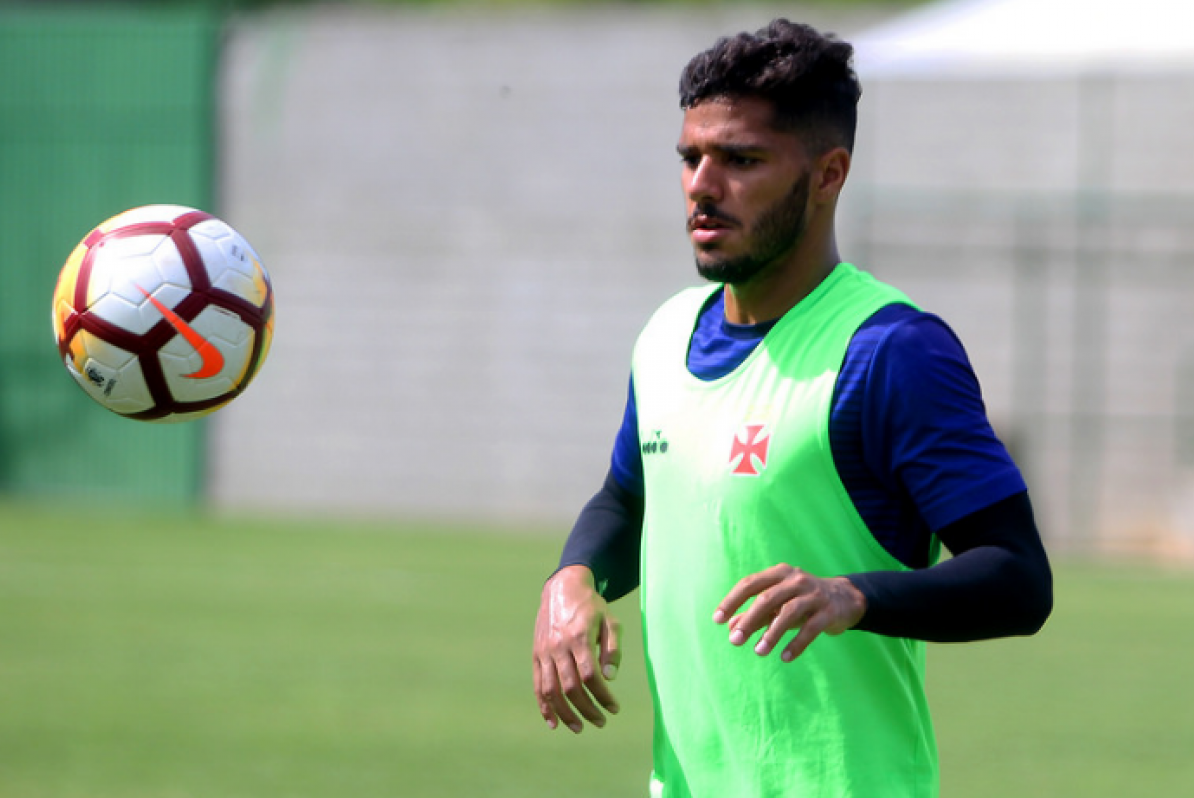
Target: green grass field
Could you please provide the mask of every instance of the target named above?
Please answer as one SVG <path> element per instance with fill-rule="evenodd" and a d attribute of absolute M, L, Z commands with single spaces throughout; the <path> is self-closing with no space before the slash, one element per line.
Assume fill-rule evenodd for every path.
<path fill-rule="evenodd" d="M 51 798 L 407 796 L 413 798 L 642 796 L 649 763 L 650 720 L 633 599 L 622 605 L 629 649 L 618 686 L 624 710 L 604 731 L 548 732 L 530 693 L 529 646 L 539 585 L 553 563 L 559 541 L 546 536 L 328 521 L 233 520 L 171 515 L 113 517 L 101 509 L 66 513 L 0 504 L 0 798 Z M 947 798 L 1189 795 L 1194 776 L 1194 574 L 1134 568 L 1071 564 L 1058 566 L 1057 609 L 1038 638 L 930 649 L 930 684 Z"/>

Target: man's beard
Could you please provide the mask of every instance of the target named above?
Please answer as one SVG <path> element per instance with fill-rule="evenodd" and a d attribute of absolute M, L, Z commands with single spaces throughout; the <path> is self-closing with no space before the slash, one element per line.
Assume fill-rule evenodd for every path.
<path fill-rule="evenodd" d="M 698 273 L 708 281 L 738 286 L 748 282 L 794 248 L 803 236 L 807 226 L 806 209 L 811 177 L 811 173 L 806 171 L 796 182 L 789 193 L 763 212 L 747 234 L 749 241 L 748 251 L 735 257 L 722 257 L 711 251 L 697 251 L 695 259 Z M 695 208 L 694 213 L 720 218 L 715 205 Z"/>

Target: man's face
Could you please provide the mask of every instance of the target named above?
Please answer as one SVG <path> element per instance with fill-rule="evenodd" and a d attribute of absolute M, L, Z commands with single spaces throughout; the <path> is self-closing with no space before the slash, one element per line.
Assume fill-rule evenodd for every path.
<path fill-rule="evenodd" d="M 706 100 L 686 111 L 677 150 L 682 158 L 682 181 L 686 199 L 687 227 L 694 249 L 698 273 L 712 281 L 741 285 L 794 252 L 806 228 L 811 164 L 797 135 L 776 130 L 771 125 L 772 111 L 769 102 L 756 98 Z"/>

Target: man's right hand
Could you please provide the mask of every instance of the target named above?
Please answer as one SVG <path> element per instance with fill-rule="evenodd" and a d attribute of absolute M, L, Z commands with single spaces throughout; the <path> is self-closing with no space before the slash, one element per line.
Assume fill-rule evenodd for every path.
<path fill-rule="evenodd" d="M 583 718 L 599 728 L 605 726 L 606 718 L 601 709 L 617 714 L 619 707 L 607 684 L 614 679 L 621 660 L 620 623 L 610 614 L 607 603 L 597 592 L 591 571 L 583 566 L 568 566 L 553 575 L 544 586 L 534 632 L 533 663 L 534 688 L 540 712 L 550 728 L 555 729 L 561 721 L 576 734 L 583 729 Z"/>

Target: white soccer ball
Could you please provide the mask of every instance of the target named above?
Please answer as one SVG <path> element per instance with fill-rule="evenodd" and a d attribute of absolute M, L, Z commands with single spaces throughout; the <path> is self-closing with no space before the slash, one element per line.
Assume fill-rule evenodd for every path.
<path fill-rule="evenodd" d="M 53 298 L 52 321 L 58 348 L 68 372 L 92 399 L 117 414 L 137 420 L 161 422 L 185 421 L 209 414 L 242 393 L 259 370 L 268 353 L 273 333 L 274 297 L 271 281 L 256 252 L 232 226 L 202 211 L 177 205 L 150 205 L 129 210 L 98 225 L 73 251 L 62 268 Z"/>

